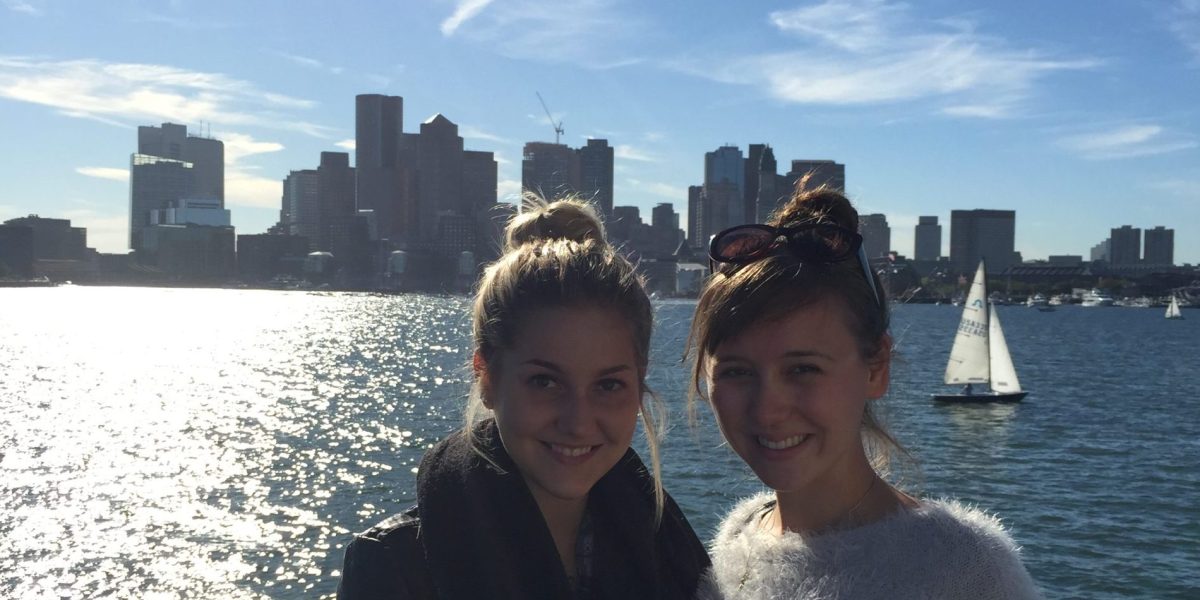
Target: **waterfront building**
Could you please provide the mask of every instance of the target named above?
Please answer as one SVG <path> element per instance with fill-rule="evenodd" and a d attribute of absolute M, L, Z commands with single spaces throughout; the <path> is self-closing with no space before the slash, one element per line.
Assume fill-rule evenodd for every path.
<path fill-rule="evenodd" d="M 641 225 L 640 210 L 637 206 L 614 206 L 612 216 L 606 226 L 608 237 L 616 243 L 629 242 L 634 237 L 637 226 Z"/>
<path fill-rule="evenodd" d="M 139 153 L 131 155 L 130 176 L 130 230 L 129 247 L 134 250 L 140 250 L 142 246 L 142 230 L 152 224 L 151 211 L 168 206 L 174 201 L 188 196 L 193 188 L 193 164 L 188 162 Z"/>
<path fill-rule="evenodd" d="M 1110 252 L 1111 240 L 1106 239 L 1091 248 L 1089 256 L 1091 262 L 1102 261 L 1107 262 L 1110 257 Z"/>
<path fill-rule="evenodd" d="M 679 215 L 674 209 L 672 203 L 659 203 L 652 210 L 651 226 L 657 239 L 661 240 L 660 246 L 664 252 L 673 252 L 677 249 L 684 238 L 683 233 L 679 226 Z"/>
<path fill-rule="evenodd" d="M 1129 265 L 1138 264 L 1141 260 L 1141 229 L 1132 227 L 1127 224 L 1119 228 L 1110 229 L 1110 249 L 1109 262 L 1113 265 Z"/>
<path fill-rule="evenodd" d="M 280 275 L 285 275 L 298 279 L 302 277 L 304 260 L 309 251 L 308 241 L 304 236 L 266 233 L 262 234 L 236 235 L 236 261 L 238 277 L 244 282 L 266 282 Z"/>
<path fill-rule="evenodd" d="M 355 99 L 355 205 L 357 210 L 371 210 L 375 216 L 380 237 L 390 237 L 407 230 L 410 225 L 404 197 L 406 182 L 401 169 L 400 161 L 403 120 L 403 101 L 402 97 L 377 94 L 358 94 Z M 310 236 L 310 244 L 317 237 L 306 233 L 292 232 Z"/>
<path fill-rule="evenodd" d="M 770 213 L 779 203 L 779 197 L 787 191 L 780 190 L 779 177 L 779 164 L 775 162 L 775 151 L 771 149 L 769 145 L 763 144 L 761 152 L 756 150 L 757 144 L 750 144 L 750 156 L 746 162 L 746 173 L 750 173 L 751 167 L 755 171 L 746 182 L 746 187 L 751 188 L 750 181 L 754 182 L 752 189 L 754 196 L 748 201 L 752 203 L 748 223 L 766 223 Z"/>
<path fill-rule="evenodd" d="M 33 277 L 34 251 L 34 232 L 32 227 L 25 225 L 17 225 L 1 224 L 0 229 L 0 278 L 9 277 L 27 279 Z"/>
<path fill-rule="evenodd" d="M 745 168 L 743 154 L 737 146 L 725 145 L 705 154 L 704 181 L 702 193 L 702 202 L 704 206 L 703 225 L 702 233 L 705 239 L 726 228 L 745 223 L 744 194 Z"/>
<path fill-rule="evenodd" d="M 859 216 L 859 232 L 863 238 L 863 248 L 868 258 L 876 258 L 886 256 L 890 251 L 890 229 L 885 214 L 868 214 Z"/>
<path fill-rule="evenodd" d="M 800 159 L 791 161 L 791 167 L 788 173 L 781 175 L 775 175 L 775 161 L 772 153 L 769 164 L 764 162 L 760 175 L 757 215 L 757 222 L 765 222 L 775 210 L 781 207 L 793 196 L 796 186 L 801 179 L 808 175 L 808 189 L 826 186 L 838 191 L 845 192 L 845 166 L 832 160 L 814 160 Z"/>
<path fill-rule="evenodd" d="M 845 165 L 831 160 L 792 160 L 791 169 L 787 175 L 792 180 L 793 184 L 805 175 L 809 176 L 808 187 L 813 188 L 825 186 L 840 192 L 845 192 Z"/>
<path fill-rule="evenodd" d="M 150 225 L 143 229 L 142 249 L 138 251 L 140 263 L 154 269 L 163 276 L 174 281 L 219 283 L 230 279 L 235 273 L 236 260 L 234 228 L 186 224 L 182 225 Z"/>
<path fill-rule="evenodd" d="M 582 197 L 594 203 L 604 219 L 611 215 L 613 208 L 614 164 L 614 150 L 605 139 L 589 139 L 586 144 L 577 151 L 579 167 L 579 184 L 577 190 Z"/>
<path fill-rule="evenodd" d="M 1070 267 L 1074 268 L 1083 266 L 1083 257 L 1080 255 L 1049 255 L 1046 261 L 1048 265 L 1058 267 Z"/>
<path fill-rule="evenodd" d="M 163 123 L 160 127 L 146 126 L 138 126 L 138 154 L 142 154 L 192 163 L 193 173 L 193 186 L 188 195 L 197 198 L 214 199 L 224 208 L 224 146 L 222 141 L 200 135 L 189 134 L 185 125 Z"/>
<path fill-rule="evenodd" d="M 950 248 L 950 260 L 952 269 L 959 274 L 973 272 L 982 258 L 986 260 L 989 273 L 998 275 L 1010 266 L 1019 262 L 1015 257 L 1015 211 L 1006 210 L 974 209 L 972 210 L 952 210 L 951 215 Z"/>
<path fill-rule="evenodd" d="M 1148 265 L 1161 266 L 1173 266 L 1174 230 L 1161 226 L 1157 226 L 1152 229 L 1145 229 L 1144 234 L 1144 251 L 1143 262 Z"/>
<path fill-rule="evenodd" d="M 758 198 L 762 173 L 767 172 L 770 176 L 774 176 L 777 168 L 772 150 L 765 144 L 750 144 L 744 166 L 744 179 L 743 200 L 744 214 L 743 219 L 745 223 L 752 223 L 757 222 L 757 212 Z"/>
<path fill-rule="evenodd" d="M 292 170 L 283 182 L 282 208 L 281 213 L 283 226 L 288 234 L 303 237 L 307 240 L 311 250 L 315 250 L 319 234 L 320 215 L 318 209 L 318 192 L 317 171 L 314 169 Z"/>
<path fill-rule="evenodd" d="M 46 218 L 35 215 L 10 219 L 4 222 L 4 226 L 29 228 L 32 241 L 32 260 L 85 260 L 87 256 L 87 233 L 85 228 L 72 226 L 71 221 L 67 219 Z M 14 234 L 15 239 L 24 237 L 24 234 Z"/>
<path fill-rule="evenodd" d="M 586 145 L 578 149 L 573 149 L 563 144 L 543 142 L 527 142 L 524 147 L 522 166 L 522 190 L 539 193 L 549 200 L 570 194 L 576 194 L 595 205 L 603 219 L 607 220 L 613 216 L 613 184 L 614 150 L 605 139 L 589 139 Z"/>
<path fill-rule="evenodd" d="M 151 224 L 151 211 L 170 207 L 184 198 L 214 202 L 220 210 L 224 208 L 224 145 L 220 140 L 187 134 L 187 126 L 163 122 L 162 127 L 138 126 L 138 150 L 130 157 L 130 247 L 135 250 L 140 249 L 142 229 Z"/>
<path fill-rule="evenodd" d="M 704 216 L 703 197 L 703 186 L 688 186 L 687 221 L 687 237 L 689 246 L 695 249 L 705 249 L 707 244 L 707 238 L 704 234 L 703 221 Z"/>
<path fill-rule="evenodd" d="M 150 224 L 192 224 L 225 227 L 231 226 L 231 215 L 229 210 L 222 208 L 217 201 L 208 199 L 192 199 L 184 198 L 169 202 L 167 207 L 151 210 Z"/>
<path fill-rule="evenodd" d="M 918 223 L 915 227 L 914 242 L 914 261 L 935 261 L 940 257 L 942 234 L 942 229 L 937 216 L 919 216 Z"/>

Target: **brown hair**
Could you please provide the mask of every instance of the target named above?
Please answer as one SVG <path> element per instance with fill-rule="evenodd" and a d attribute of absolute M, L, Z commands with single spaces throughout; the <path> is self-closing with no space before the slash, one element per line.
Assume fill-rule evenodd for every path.
<path fill-rule="evenodd" d="M 661 483 L 657 426 L 663 411 L 645 383 L 653 317 L 652 308 L 642 280 L 630 262 L 607 243 L 603 225 L 592 205 L 573 197 L 550 202 L 532 192 L 523 197 L 524 210 L 510 221 L 506 229 L 504 254 L 484 270 L 475 295 L 472 330 L 475 350 L 488 367 L 497 365 L 502 351 L 512 347 L 528 315 L 550 307 L 595 307 L 615 311 L 631 328 L 642 396 L 641 416 L 650 453 L 657 511 L 660 515 L 665 497 Z M 477 375 L 472 387 L 465 415 L 465 429 L 471 434 L 475 422 L 491 412 L 483 405 L 481 383 Z"/>
<path fill-rule="evenodd" d="M 759 323 L 781 320 L 796 310 L 826 299 L 834 299 L 839 306 L 863 359 L 868 360 L 878 356 L 888 338 L 890 315 L 883 286 L 874 272 L 869 274 L 880 293 L 879 301 L 863 273 L 860 262 L 854 258 L 830 264 L 805 263 L 785 249 L 743 266 L 727 265 L 711 277 L 697 304 L 687 344 L 688 354 L 693 356 L 692 388 L 689 392 L 689 410 L 694 411 L 695 397 L 706 397 L 700 385 L 706 374 L 706 362 L 720 344 Z M 843 193 L 825 186 L 807 189 L 808 176 L 799 180 L 792 198 L 768 218 L 768 225 L 783 227 L 814 223 L 829 223 L 858 232 L 858 213 Z M 863 441 L 873 466 L 880 471 L 886 470 L 893 451 L 908 455 L 877 419 L 868 402 L 862 418 Z"/>

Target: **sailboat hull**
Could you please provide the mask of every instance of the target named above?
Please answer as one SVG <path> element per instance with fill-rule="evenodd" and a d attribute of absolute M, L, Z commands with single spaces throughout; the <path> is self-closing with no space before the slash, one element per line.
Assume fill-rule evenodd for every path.
<path fill-rule="evenodd" d="M 1019 402 L 1026 396 L 1028 392 L 1023 391 L 1017 392 L 1004 393 L 994 392 L 975 394 L 932 394 L 932 400 L 945 403 L 1012 403 Z"/>

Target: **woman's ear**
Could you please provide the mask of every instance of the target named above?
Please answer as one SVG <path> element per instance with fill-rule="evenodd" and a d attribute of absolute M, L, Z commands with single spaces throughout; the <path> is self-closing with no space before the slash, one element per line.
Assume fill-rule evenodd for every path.
<path fill-rule="evenodd" d="M 473 373 L 480 387 L 480 394 L 483 405 L 489 409 L 493 409 L 492 405 L 490 389 L 490 383 L 488 377 L 487 363 L 480 352 L 477 349 L 473 354 L 472 363 Z"/>
<path fill-rule="evenodd" d="M 890 367 L 892 351 L 892 339 L 890 334 L 885 334 L 880 338 L 879 348 L 875 355 L 867 360 L 868 368 L 867 390 L 869 399 L 877 399 L 881 397 L 887 392 L 890 380 Z"/>

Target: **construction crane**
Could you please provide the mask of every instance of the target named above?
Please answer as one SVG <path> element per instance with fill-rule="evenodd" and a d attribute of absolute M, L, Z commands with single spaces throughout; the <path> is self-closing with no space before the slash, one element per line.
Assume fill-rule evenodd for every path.
<path fill-rule="evenodd" d="M 548 117 L 550 123 L 553 127 L 556 135 L 555 144 L 559 144 L 560 137 L 564 132 L 561 119 L 556 123 L 554 120 L 552 115 L 540 93 L 535 91 L 535 93 L 539 99 Z"/>

